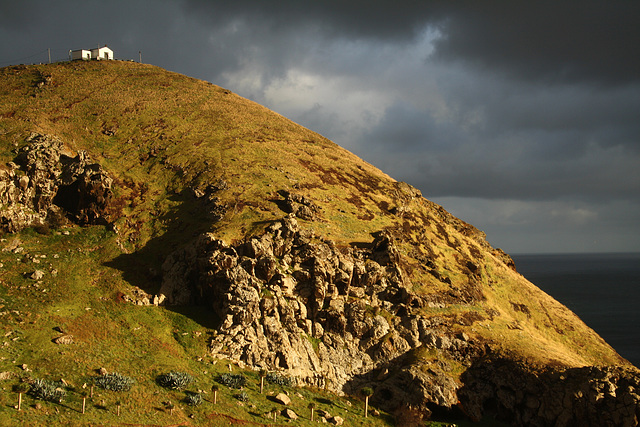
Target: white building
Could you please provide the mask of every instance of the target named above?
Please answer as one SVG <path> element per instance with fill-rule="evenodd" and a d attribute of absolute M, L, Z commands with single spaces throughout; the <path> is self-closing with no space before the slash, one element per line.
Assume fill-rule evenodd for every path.
<path fill-rule="evenodd" d="M 91 58 L 91 51 L 89 50 L 79 49 L 81 50 L 74 50 L 70 52 L 70 54 L 71 60 L 90 60 Z"/>
<path fill-rule="evenodd" d="M 92 59 L 101 60 L 114 60 L 113 51 L 106 46 L 102 47 L 89 50 L 83 49 L 70 51 L 70 60 L 88 60 Z"/>
<path fill-rule="evenodd" d="M 92 59 L 103 60 L 113 60 L 113 51 L 106 46 L 99 48 L 91 49 L 91 57 Z"/>

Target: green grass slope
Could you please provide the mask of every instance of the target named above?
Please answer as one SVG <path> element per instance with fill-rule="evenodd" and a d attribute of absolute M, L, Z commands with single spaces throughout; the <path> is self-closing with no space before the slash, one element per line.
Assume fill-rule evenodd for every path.
<path fill-rule="evenodd" d="M 280 189 L 304 195 L 320 208 L 319 219 L 299 222 L 304 227 L 343 246 L 370 244 L 373 233 L 387 229 L 396 239 L 414 291 L 433 301 L 421 314 L 445 319 L 452 327 L 487 343 L 495 351 L 532 364 L 572 366 L 628 364 L 575 315 L 504 264 L 507 258 L 487 244 L 482 233 L 329 140 L 261 106 L 217 86 L 148 65 L 116 61 L 103 61 L 0 68 L 0 166 L 10 162 L 32 132 L 53 135 L 63 141 L 70 154 L 84 149 L 113 176 L 116 205 L 113 227 L 69 226 L 40 233 L 30 230 L 2 236 L 0 258 L 0 372 L 7 372 L 8 379 L 0 381 L 0 425 L 89 424 L 228 425 L 230 418 L 245 420 L 250 425 L 270 422 L 264 415 L 277 405 L 258 391 L 258 375 L 247 370 L 249 402 L 242 403 L 233 397 L 238 391 L 220 386 L 220 403 L 190 407 L 181 402 L 185 392 L 167 391 L 155 383 L 157 375 L 173 370 L 188 372 L 197 380 L 191 391 L 202 390 L 208 400 L 217 375 L 229 371 L 228 361 L 211 359 L 206 346 L 216 322 L 204 307 L 171 308 L 132 305 L 125 298 L 140 289 L 153 295 L 160 283 L 157 273 L 166 255 L 207 230 L 230 243 L 242 241 L 287 214 L 280 209 Z M 309 403 L 362 425 L 384 425 L 392 421 L 388 416 L 361 418 L 361 400 L 333 396 L 318 390 L 289 388 L 297 414 L 306 418 Z M 18 378 L 64 379 L 71 391 L 64 404 L 36 403 L 28 397 L 23 411 L 16 411 Z M 85 415 L 79 412 L 83 394 L 100 367 L 132 377 L 137 382 L 129 393 L 97 391 Z M 229 188 L 218 195 L 228 210 L 222 221 L 213 222 L 192 194 L 222 181 Z M 52 340 L 64 333 L 73 335 L 73 344 L 57 345 Z M 415 354 L 426 368 L 438 355 Z M 38 268 L 46 273 L 39 281 L 28 277 Z M 117 400 L 123 405 L 119 419 L 115 413 Z M 174 402 L 176 407 L 171 414 L 164 402 Z"/>

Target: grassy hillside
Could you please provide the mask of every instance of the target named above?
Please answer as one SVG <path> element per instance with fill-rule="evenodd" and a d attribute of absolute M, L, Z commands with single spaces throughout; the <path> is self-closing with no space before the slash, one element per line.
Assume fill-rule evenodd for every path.
<path fill-rule="evenodd" d="M 238 243 L 287 215 L 281 208 L 282 190 L 299 193 L 320 208 L 316 220 L 298 220 L 306 228 L 342 247 L 371 244 L 372 234 L 386 229 L 396 238 L 413 290 L 432 302 L 419 310 L 427 317 L 444 319 L 449 326 L 486 343 L 496 352 L 537 365 L 552 364 L 566 366 L 627 364 L 597 334 L 582 323 L 574 314 L 513 271 L 501 253 L 490 248 L 479 231 L 448 214 L 444 209 L 420 197 L 413 188 L 402 184 L 323 137 L 267 109 L 215 85 L 147 65 L 114 60 L 0 68 L 0 165 L 11 161 L 32 131 L 58 137 L 72 155 L 83 149 L 114 178 L 117 203 L 112 227 L 70 225 L 53 230 L 30 230 L 2 236 L 0 258 L 0 324 L 5 338 L 0 346 L 0 371 L 14 374 L 0 383 L 0 425 L 23 425 L 101 423 L 228 425 L 229 416 L 253 423 L 266 423 L 265 413 L 278 405 L 257 392 L 258 373 L 247 371 L 249 402 L 241 403 L 232 396 L 238 392 L 221 385 L 219 405 L 208 403 L 192 408 L 180 402 L 185 392 L 167 391 L 155 383 L 156 376 L 174 369 L 190 373 L 197 379 L 191 390 L 204 390 L 208 400 L 217 375 L 229 371 L 228 361 L 211 359 L 206 346 L 217 322 L 205 307 L 170 308 L 134 305 L 126 300 L 137 293 L 155 294 L 160 284 L 158 273 L 166 256 L 202 232 L 211 231 L 228 243 Z M 63 405 L 45 403 L 38 407 L 27 398 L 27 410 L 16 412 L 18 377 L 64 379 L 72 391 Z M 306 418 L 309 402 L 351 421 L 360 416 L 361 400 L 337 397 L 318 390 L 289 388 L 297 414 Z M 137 380 L 131 392 L 99 391 L 85 416 L 77 412 L 84 392 L 100 367 L 127 375 Z M 225 187 L 217 202 L 228 209 L 222 221 L 213 221 L 196 196 L 213 184 Z M 384 425 L 392 419 L 385 415 L 357 419 L 361 425 Z M 438 359 L 438 354 L 415 353 L 426 368 Z M 73 344 L 57 345 L 52 340 L 63 334 L 73 335 Z M 122 417 L 115 416 L 115 401 L 122 401 Z M 46 273 L 38 281 L 29 277 L 36 269 Z M 163 403 L 170 401 L 177 405 L 172 415 Z"/>

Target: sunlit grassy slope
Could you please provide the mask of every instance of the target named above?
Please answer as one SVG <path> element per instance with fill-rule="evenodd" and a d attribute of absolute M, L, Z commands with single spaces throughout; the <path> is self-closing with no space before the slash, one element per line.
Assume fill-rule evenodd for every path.
<path fill-rule="evenodd" d="M 317 220 L 298 222 L 341 247 L 370 244 L 373 233 L 388 229 L 401 252 L 403 267 L 414 291 L 433 301 L 422 314 L 446 319 L 450 326 L 486 343 L 495 351 L 534 364 L 579 365 L 627 364 L 576 316 L 507 266 L 502 255 L 488 246 L 482 233 L 327 139 L 259 105 L 212 84 L 148 65 L 114 60 L 0 68 L 0 164 L 10 162 L 32 131 L 61 138 L 70 154 L 84 149 L 115 178 L 115 192 L 123 214 L 113 218 L 117 233 L 102 227 L 70 227 L 40 235 L 31 230 L 2 237 L 0 257 L 0 322 L 4 339 L 0 339 L 0 370 L 39 378 L 64 379 L 77 390 L 68 404 L 28 410 L 16 415 L 12 380 L 0 381 L 0 424 L 75 423 L 85 420 L 76 410 L 83 387 L 100 367 L 130 375 L 138 382 L 123 398 L 104 391 L 92 404 L 90 422 L 120 423 L 113 413 L 116 399 L 124 401 L 123 422 L 159 423 L 178 422 L 225 424 L 224 414 L 260 423 L 273 404 L 250 387 L 251 403 L 241 407 L 225 388 L 221 405 L 191 409 L 183 405 L 170 416 L 162 402 L 180 400 L 180 392 L 167 392 L 154 383 L 156 375 L 171 370 L 183 370 L 197 377 L 196 389 L 210 390 L 215 373 L 228 371 L 227 363 L 207 357 L 206 344 L 216 321 L 204 308 L 171 309 L 135 306 L 121 299 L 138 288 L 152 294 L 159 288 L 158 272 L 165 256 L 203 231 L 212 231 L 229 243 L 239 242 L 286 215 L 279 207 L 280 189 L 306 196 L 320 208 Z M 224 181 L 227 189 L 216 194 L 229 209 L 222 221 L 213 223 L 192 195 L 194 191 Z M 309 401 L 330 403 L 327 410 L 357 418 L 359 404 L 301 388 L 297 411 L 304 414 Z M 53 344 L 57 327 L 74 336 L 74 344 L 63 346 Z M 47 271 L 40 283 L 23 276 L 39 267 Z M 366 419 L 372 425 L 387 423 L 385 416 Z M 418 354 L 427 365 L 434 355 Z"/>

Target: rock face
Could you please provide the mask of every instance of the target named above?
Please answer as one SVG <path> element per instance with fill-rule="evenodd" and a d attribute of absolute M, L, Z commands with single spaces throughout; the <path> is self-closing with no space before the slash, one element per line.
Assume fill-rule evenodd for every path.
<path fill-rule="evenodd" d="M 112 180 L 99 164 L 90 163 L 85 152 L 79 152 L 75 158 L 63 154 L 63 145 L 60 140 L 47 136 L 33 133 L 27 140 L 27 145 L 20 149 L 17 156 L 8 169 L 0 170 L 0 204 L 3 208 L 0 212 L 0 228 L 7 232 L 15 232 L 28 227 L 49 224 L 59 225 L 67 216 L 74 221 L 83 224 L 106 224 L 108 204 L 112 197 Z"/>
<path fill-rule="evenodd" d="M 459 391 L 460 405 L 471 418 L 478 420 L 488 414 L 516 425 L 537 426 L 637 426 L 640 418 L 640 376 L 636 370 L 612 367 L 589 367 L 561 370 L 548 368 L 538 372 L 509 360 L 487 359 L 476 364 L 463 375 L 464 386 Z"/>
<path fill-rule="evenodd" d="M 415 308 L 425 304 L 421 297 L 411 292 L 400 264 L 399 253 L 389 235 L 380 232 L 369 249 L 339 248 L 331 241 L 321 239 L 300 228 L 294 216 L 268 226 L 265 234 L 235 247 L 227 245 L 210 234 L 201 235 L 193 244 L 170 255 L 164 264 L 160 299 L 169 304 L 185 304 L 199 301 L 211 304 L 221 322 L 217 335 L 211 342 L 211 353 L 264 368 L 285 370 L 304 384 L 341 391 L 355 391 L 364 383 L 377 379 L 379 402 L 389 407 L 404 401 L 423 406 L 428 402 L 447 407 L 457 404 L 456 390 L 459 385 L 437 366 L 426 372 L 410 363 L 412 349 L 442 351 L 464 363 L 484 347 L 475 344 L 466 336 L 453 336 L 442 323 L 413 314 Z"/>
<path fill-rule="evenodd" d="M 394 238 L 387 232 L 378 233 L 369 248 L 338 247 L 331 241 L 317 237 L 301 228 L 293 215 L 281 221 L 272 223 L 263 234 L 235 246 L 228 245 L 211 234 L 203 234 L 191 244 L 171 254 L 163 264 L 163 282 L 158 299 L 168 304 L 204 303 L 211 306 L 220 320 L 218 331 L 210 343 L 213 356 L 230 358 L 254 367 L 283 370 L 303 384 L 356 394 L 363 385 L 374 386 L 373 405 L 390 410 L 402 406 L 417 409 L 427 417 L 434 408 L 460 408 L 472 418 L 479 419 L 487 413 L 523 425 L 584 425 L 585 419 L 600 425 L 632 425 L 639 412 L 638 371 L 618 372 L 595 368 L 591 370 L 550 370 L 537 376 L 515 363 L 484 363 L 494 356 L 485 344 L 462 333 L 454 334 L 452 325 L 444 319 L 423 317 L 417 309 L 429 303 L 425 297 L 412 292 Z M 459 297 L 482 299 L 481 291 L 472 291 Z M 452 374 L 453 364 L 466 372 L 458 379 Z M 427 366 L 419 356 L 433 353 L 433 362 Z M 608 416 L 598 415 L 606 408 Z"/>

